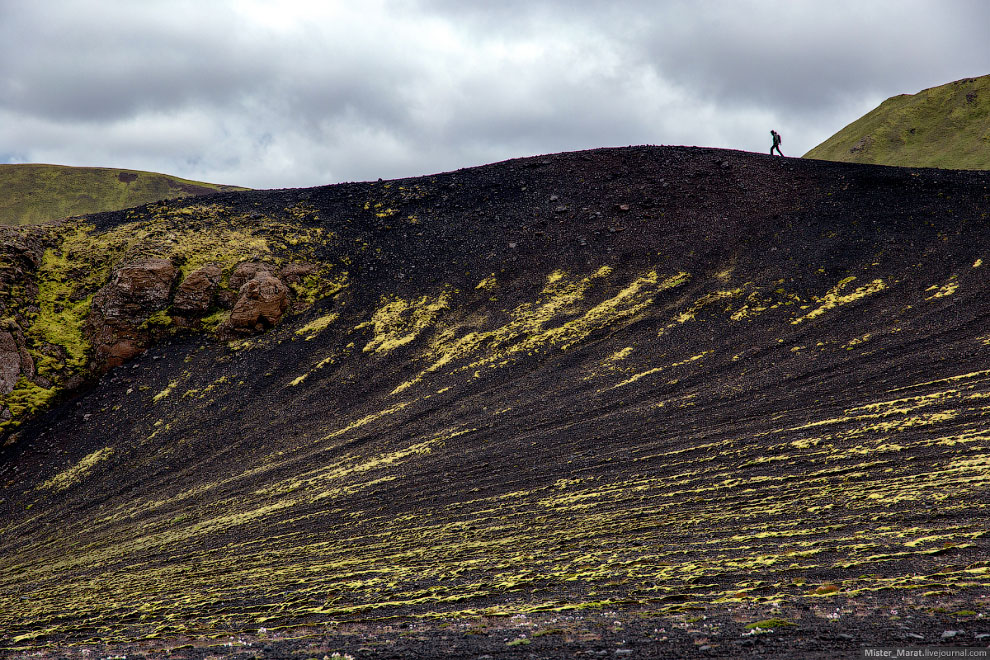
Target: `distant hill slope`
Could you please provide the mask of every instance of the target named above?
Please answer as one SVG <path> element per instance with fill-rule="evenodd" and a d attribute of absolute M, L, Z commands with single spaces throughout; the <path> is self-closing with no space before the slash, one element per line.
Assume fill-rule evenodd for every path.
<path fill-rule="evenodd" d="M 961 80 L 925 90 L 913 95 L 900 95 L 887 99 L 876 109 L 850 124 L 821 144 L 809 151 L 804 157 L 827 160 L 901 166 L 958 169 L 990 169 L 990 76 Z"/>
<path fill-rule="evenodd" d="M 319 658 L 346 653 L 356 658 L 826 658 L 859 656 L 864 646 L 984 645 L 990 601 L 990 172 L 894 168 L 709 149 L 638 147 L 541 156 L 424 177 L 177 200 L 50 225 L 0 229 L 0 657 Z"/>
<path fill-rule="evenodd" d="M 76 215 L 119 210 L 157 201 L 228 191 L 247 190 L 242 187 L 197 182 L 168 175 L 142 171 L 110 168 L 76 167 L 42 164 L 0 165 L 0 224 L 9 225 L 35 224 Z"/>

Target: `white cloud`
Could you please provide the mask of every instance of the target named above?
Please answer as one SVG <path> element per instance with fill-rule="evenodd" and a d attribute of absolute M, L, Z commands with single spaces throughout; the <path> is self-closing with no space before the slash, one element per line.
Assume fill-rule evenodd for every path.
<path fill-rule="evenodd" d="M 891 95 L 990 72 L 990 49 L 981 32 L 990 17 L 990 5 L 973 0 L 897 0 L 814 2 L 807 0 L 740 0 L 732 2 L 627 0 L 467 3 L 456 0 L 325 2 L 146 0 L 51 0 L 43 4 L 0 0 L 0 153 L 6 159 L 153 169 L 191 178 L 260 187 L 303 186 L 339 181 L 423 174 L 520 156 L 564 150 L 643 143 L 690 144 L 767 151 L 771 126 L 784 134 L 785 154 L 799 155 Z"/>

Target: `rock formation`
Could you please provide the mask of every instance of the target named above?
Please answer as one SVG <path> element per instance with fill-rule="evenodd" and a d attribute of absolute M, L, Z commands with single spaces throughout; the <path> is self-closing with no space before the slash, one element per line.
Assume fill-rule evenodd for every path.
<path fill-rule="evenodd" d="M 282 281 L 263 269 L 258 269 L 254 277 L 243 284 L 239 289 L 239 296 L 231 312 L 229 322 L 232 329 L 239 331 L 260 331 L 277 323 L 288 306 L 289 298 L 289 289 Z"/>
<path fill-rule="evenodd" d="M 172 305 L 174 312 L 184 316 L 202 316 L 206 314 L 213 303 L 222 275 L 221 267 L 212 263 L 191 272 L 182 282 L 177 289 Z"/>
<path fill-rule="evenodd" d="M 93 347 L 97 371 L 101 373 L 124 362 L 145 350 L 150 343 L 152 334 L 148 322 L 154 313 L 163 311 L 169 306 L 172 287 L 177 275 L 177 270 L 169 261 L 162 259 L 149 259 L 124 265 L 115 271 L 109 283 L 98 291 L 93 300 L 87 327 Z"/>

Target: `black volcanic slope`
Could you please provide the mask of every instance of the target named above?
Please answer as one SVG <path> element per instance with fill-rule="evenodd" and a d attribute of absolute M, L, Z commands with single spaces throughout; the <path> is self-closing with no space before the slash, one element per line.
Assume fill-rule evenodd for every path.
<path fill-rule="evenodd" d="M 852 165 L 704 149 L 638 147 L 523 159 L 417 179 L 295 190 L 236 193 L 88 218 L 87 239 L 97 245 L 115 232 L 172 238 L 145 247 L 164 256 L 190 232 L 202 238 L 236 223 L 240 239 L 258 241 L 266 259 L 320 263 L 336 278 L 333 292 L 264 334 L 234 343 L 180 332 L 85 392 L 21 427 L 0 464 L 0 648 L 57 653 L 128 651 L 129 657 L 145 655 L 322 657 L 338 650 L 359 657 L 572 657 L 583 651 L 641 657 L 761 654 L 800 657 L 858 656 L 862 644 L 986 646 L 990 576 L 986 520 L 990 479 L 990 284 L 990 173 Z"/>

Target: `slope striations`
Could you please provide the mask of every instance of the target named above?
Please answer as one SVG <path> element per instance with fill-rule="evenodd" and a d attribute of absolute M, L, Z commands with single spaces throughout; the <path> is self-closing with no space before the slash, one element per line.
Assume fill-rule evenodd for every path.
<path fill-rule="evenodd" d="M 244 189 L 239 187 L 196 182 L 167 175 L 141 171 L 106 168 L 73 167 L 37 164 L 0 164 L 0 225 L 15 225 L 34 224 L 79 215 L 118 210 L 162 200 Z"/>
<path fill-rule="evenodd" d="M 8 428 L 0 469 L 0 646 L 11 652 L 117 652 L 195 656 L 265 653 L 317 658 L 339 649 L 360 657 L 563 655 L 585 650 L 680 658 L 702 646 L 708 654 L 829 657 L 869 644 L 942 643 L 975 645 L 990 583 L 985 520 L 988 512 L 990 377 L 988 174 L 844 164 L 704 149 L 637 147 L 524 159 L 416 179 L 284 191 L 231 193 L 101 215 L 55 227 L 38 240 L 39 291 L 5 289 L 6 313 L 40 366 L 40 346 L 63 361 L 49 366 L 55 393 Z M 70 319 L 80 356 L 71 383 L 58 335 L 34 333 L 36 319 L 86 303 L 95 308 L 127 263 L 153 257 L 175 266 L 174 291 L 207 262 L 217 266 L 218 297 L 190 324 L 172 297 L 147 310 L 157 328 L 140 353 L 98 379 L 86 308 Z M 244 265 L 288 284 L 290 305 L 272 328 L 236 328 L 234 306 L 215 301 L 250 289 Z M 85 265 L 92 277 L 45 280 Z"/>
<path fill-rule="evenodd" d="M 957 169 L 990 169 L 990 76 L 962 80 L 925 90 L 913 95 L 904 94 L 889 98 L 874 110 L 853 122 L 806 154 L 804 158 L 913 167 L 931 167 Z"/>

